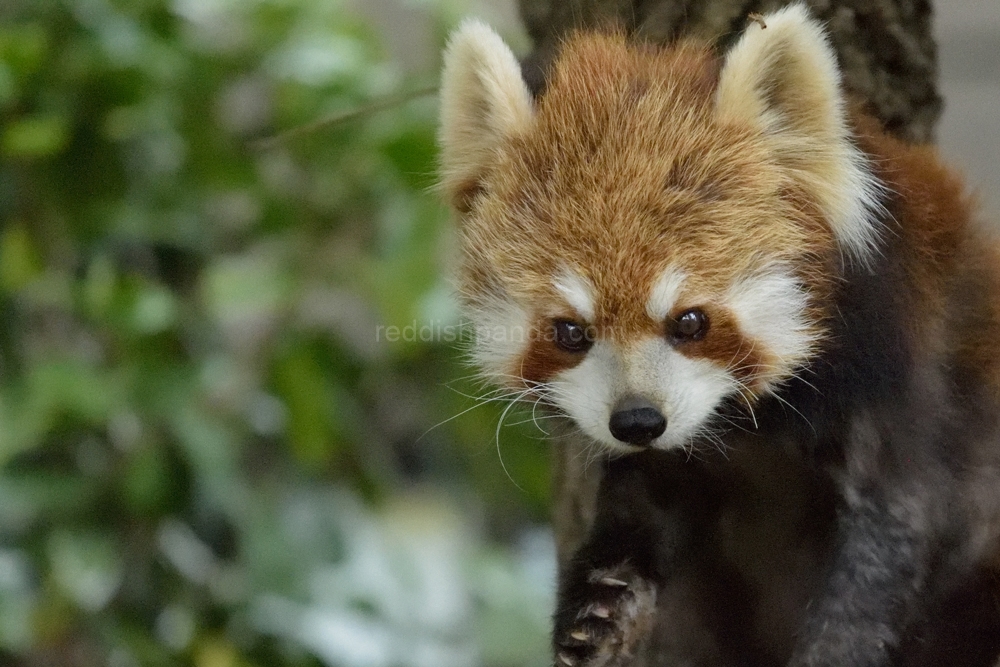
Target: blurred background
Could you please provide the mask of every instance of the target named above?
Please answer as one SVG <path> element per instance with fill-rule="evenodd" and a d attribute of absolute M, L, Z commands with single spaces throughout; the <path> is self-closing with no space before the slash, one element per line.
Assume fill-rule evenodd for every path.
<path fill-rule="evenodd" d="M 436 100 L 427 94 L 376 112 L 368 106 L 435 85 L 444 36 L 462 16 L 477 15 L 497 26 L 520 54 L 528 48 L 512 2 L 456 0 L 8 0 L 0 3 L 0 666 L 395 667 L 527 666 L 548 664 L 547 629 L 554 588 L 554 549 L 546 526 L 549 476 L 543 421 L 505 402 L 489 401 L 460 358 L 462 331 L 446 278 L 452 252 L 447 215 L 434 193 Z M 995 210 L 1000 149 L 1000 8 L 991 0 L 950 4 L 939 20 L 947 111 L 939 133 L 945 154 L 968 171 Z M 360 109 L 360 114 L 270 143 L 268 136 Z"/>

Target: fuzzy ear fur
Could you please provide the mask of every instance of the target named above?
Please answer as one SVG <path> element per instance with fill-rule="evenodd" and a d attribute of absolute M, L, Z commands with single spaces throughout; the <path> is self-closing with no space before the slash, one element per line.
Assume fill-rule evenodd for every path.
<path fill-rule="evenodd" d="M 471 20 L 462 24 L 451 37 L 445 53 L 441 89 L 441 126 L 439 136 L 442 153 L 442 185 L 452 204 L 460 210 L 467 207 L 469 198 L 478 190 L 481 176 L 493 161 L 493 151 L 503 138 L 527 126 L 533 118 L 533 107 L 530 93 L 523 79 L 518 61 L 505 43 L 490 27 L 479 21 Z"/>
<path fill-rule="evenodd" d="M 864 262 L 876 251 L 879 229 L 876 220 L 882 186 L 872 174 L 865 157 L 852 143 L 846 115 L 846 105 L 835 54 L 820 24 L 811 18 L 803 5 L 794 4 L 763 18 L 764 27 L 752 24 L 726 57 L 716 95 L 717 113 L 722 120 L 748 123 L 764 132 L 777 160 L 788 167 L 811 195 L 827 218 L 842 249 L 852 258 Z"/>

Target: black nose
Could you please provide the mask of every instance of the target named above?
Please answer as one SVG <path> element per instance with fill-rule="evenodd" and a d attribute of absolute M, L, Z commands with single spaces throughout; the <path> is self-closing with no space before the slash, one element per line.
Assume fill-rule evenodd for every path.
<path fill-rule="evenodd" d="M 646 446 L 654 439 L 664 433 L 667 423 L 666 419 L 652 403 L 645 399 L 637 396 L 629 396 L 619 401 L 611 415 L 609 425 L 610 432 L 616 439 L 626 443 L 638 446 Z"/>

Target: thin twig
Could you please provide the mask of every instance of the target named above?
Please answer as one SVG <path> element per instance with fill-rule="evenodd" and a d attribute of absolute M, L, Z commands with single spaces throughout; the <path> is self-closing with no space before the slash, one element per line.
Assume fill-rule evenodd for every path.
<path fill-rule="evenodd" d="M 265 151 L 295 139 L 338 124 L 396 107 L 412 100 L 429 95 L 434 94 L 438 91 L 438 85 L 433 86 L 387 96 L 363 106 L 351 110 L 338 112 L 308 123 L 291 128 L 275 135 L 254 141 L 250 145 L 254 150 Z"/>

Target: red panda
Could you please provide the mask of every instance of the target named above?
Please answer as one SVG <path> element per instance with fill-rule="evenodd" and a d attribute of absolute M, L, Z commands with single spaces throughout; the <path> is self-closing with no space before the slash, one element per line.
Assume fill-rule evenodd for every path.
<path fill-rule="evenodd" d="M 1000 649 L 997 633 L 965 642 L 968 650 L 936 663 L 934 614 L 947 617 L 957 591 L 980 593 L 1000 560 L 1000 260 L 996 243 L 976 227 L 962 185 L 929 148 L 903 145 L 851 107 L 841 89 L 836 57 L 822 29 L 799 4 L 752 22 L 734 47 L 720 57 L 707 45 L 685 41 L 665 47 L 632 43 L 619 34 L 578 34 L 566 40 L 540 95 L 531 96 L 512 52 L 489 27 L 469 21 L 452 36 L 446 52 L 441 94 L 441 187 L 456 213 L 461 244 L 460 297 L 474 331 L 471 356 L 486 376 L 567 419 L 581 448 L 597 445 L 607 452 L 594 526 L 560 578 L 553 642 L 556 665 L 571 667 L 636 664 L 855 666 L 910 664 L 991 664 Z M 764 546 L 740 547 L 738 537 L 753 531 Z M 1000 627 L 977 617 L 961 627 Z"/>

